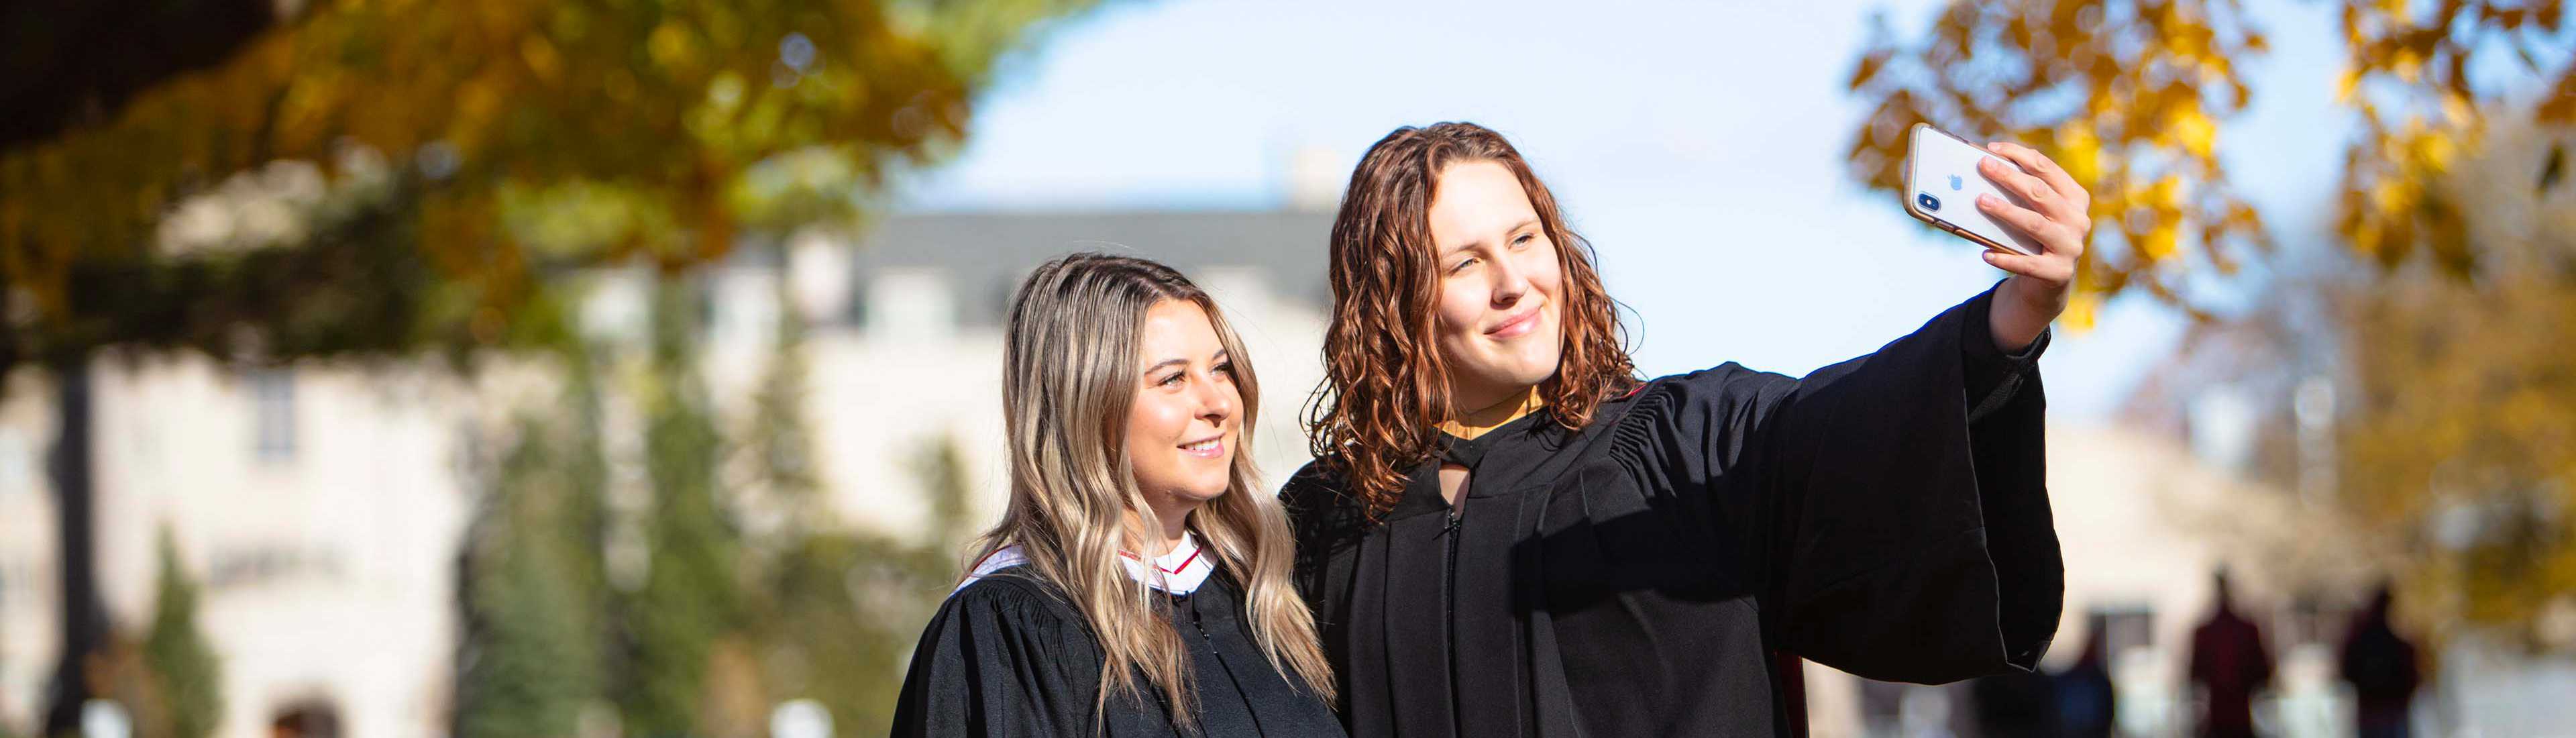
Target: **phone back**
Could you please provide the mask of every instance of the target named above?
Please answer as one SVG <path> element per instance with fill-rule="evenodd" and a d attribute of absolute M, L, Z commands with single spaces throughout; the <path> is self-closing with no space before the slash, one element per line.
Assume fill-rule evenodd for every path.
<path fill-rule="evenodd" d="M 1993 194 L 2010 202 L 2015 201 L 1978 172 L 1977 165 L 1982 159 L 1995 158 L 2010 166 L 2012 162 L 1928 125 L 1917 123 L 1910 132 L 1906 190 L 1906 208 L 1913 216 L 1980 242 L 2028 254 L 2040 253 L 2037 247 L 1990 218 L 1975 206 L 1978 195 Z"/>

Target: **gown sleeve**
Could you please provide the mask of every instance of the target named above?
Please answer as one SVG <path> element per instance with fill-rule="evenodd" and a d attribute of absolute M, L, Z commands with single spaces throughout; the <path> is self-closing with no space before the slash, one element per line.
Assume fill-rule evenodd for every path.
<path fill-rule="evenodd" d="M 2062 604 L 2063 569 L 2044 484 L 2043 395 L 2035 362 L 2048 336 L 2014 356 L 1995 347 L 1987 321 L 1991 289 L 1872 353 L 1792 379 L 1730 364 L 1675 379 L 1655 433 L 1676 487 L 1710 495 L 1702 514 L 1733 541 L 1756 590 L 1767 638 L 1792 653 L 1866 678 L 1935 684 L 2034 665 L 2055 634 Z"/>
<path fill-rule="evenodd" d="M 980 580 L 952 595 L 928 625 L 914 655 L 898 698 L 892 737 L 1037 738 L 1092 734 L 1101 653 L 1081 625 L 1043 599 L 1051 596 L 1033 584 L 1007 575 Z"/>

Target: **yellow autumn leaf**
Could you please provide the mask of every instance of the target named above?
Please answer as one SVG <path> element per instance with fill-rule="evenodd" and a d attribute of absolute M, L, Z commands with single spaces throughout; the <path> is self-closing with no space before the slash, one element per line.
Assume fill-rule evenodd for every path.
<path fill-rule="evenodd" d="M 2464 128 L 2470 126 L 2476 116 L 2475 110 L 2466 98 L 2458 94 L 2445 92 L 2442 96 L 2441 109 L 2447 122 L 2455 128 Z"/>
<path fill-rule="evenodd" d="M 2179 210 L 2183 200 L 2181 179 L 2178 175 L 2168 174 L 2160 178 L 2152 185 L 2147 200 L 2160 211 L 2171 212 Z"/>
<path fill-rule="evenodd" d="M 2138 245 L 2139 252 L 2148 262 L 2158 262 L 2172 257 L 2177 250 L 2178 238 L 2177 224 L 2170 221 L 2160 221 L 2150 228 Z"/>
<path fill-rule="evenodd" d="M 2411 48 L 2400 48 L 2393 56 L 2389 65 L 2391 70 L 2403 81 L 2409 84 L 2415 84 L 2419 79 L 2424 59 L 2421 53 Z"/>
<path fill-rule="evenodd" d="M 2188 152 L 2196 157 L 2206 159 L 2213 155 L 2217 132 L 2214 122 L 2195 105 L 2178 109 L 2167 119 L 2168 134 Z"/>
<path fill-rule="evenodd" d="M 2171 53 L 2184 59 L 2194 59 L 2206 53 L 2207 49 L 2200 32 L 2202 28 L 2189 24 L 2173 24 L 2168 34 L 2167 45 Z"/>
<path fill-rule="evenodd" d="M 2364 217 L 2350 229 L 2350 236 L 2354 250 L 2362 254 L 2376 258 L 2380 255 L 2384 245 L 2382 235 L 2382 231 L 2376 218 Z"/>
<path fill-rule="evenodd" d="M 561 68 L 561 58 L 554 46 L 541 36 L 532 34 L 526 37 L 521 44 L 520 53 L 530 72 L 541 81 L 552 83 L 557 81 Z"/>
<path fill-rule="evenodd" d="M 2066 308 L 2056 321 L 2057 325 L 2069 331 L 2082 332 L 2091 330 L 2096 324 L 2101 297 L 2098 293 L 2087 291 L 2077 291 L 2070 297 Z"/>
<path fill-rule="evenodd" d="M 2060 152 L 2059 163 L 2076 182 L 2089 187 L 2098 182 L 2101 175 L 2100 158 L 2100 141 L 2094 134 L 2090 126 L 2081 121 L 2071 120 L 2055 128 L 2054 135 L 2055 148 Z"/>
<path fill-rule="evenodd" d="M 2413 186 L 2393 178 L 2379 180 L 2370 190 L 2372 205 L 2383 213 L 2396 213 L 2412 207 L 2418 194 Z"/>
<path fill-rule="evenodd" d="M 2448 170 L 2457 153 L 2457 145 L 2450 136 L 2437 132 L 2416 136 L 2411 142 L 2411 149 L 2416 161 L 2433 170 L 2440 171 Z"/>
<path fill-rule="evenodd" d="M 657 27 L 649 36 L 646 44 L 648 53 L 653 61 L 662 68 L 675 71 L 687 71 L 693 64 L 693 40 L 689 31 L 677 20 L 666 22 Z"/>

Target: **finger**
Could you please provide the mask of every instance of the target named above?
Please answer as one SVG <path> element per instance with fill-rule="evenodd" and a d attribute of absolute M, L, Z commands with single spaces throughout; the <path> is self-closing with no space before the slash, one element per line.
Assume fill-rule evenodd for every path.
<path fill-rule="evenodd" d="M 2032 148 L 2015 143 L 1998 141 L 1987 145 L 1988 150 L 2011 160 L 2026 171 L 2039 177 L 2054 190 L 2076 205 L 2076 210 L 2080 212 L 2089 207 L 2089 193 L 2052 159 Z"/>
<path fill-rule="evenodd" d="M 2050 252 L 2063 248 L 2054 242 L 2064 234 L 2064 226 L 2051 220 L 2034 210 L 2020 206 L 1991 195 L 1980 195 L 1977 200 L 1978 209 L 2008 228 L 2018 232 Z"/>
<path fill-rule="evenodd" d="M 2048 184 L 2039 178 L 2019 170 L 1997 158 L 1987 158 L 1980 161 L 1978 165 L 1981 174 L 2034 209 L 2055 217 L 2064 217 L 2070 214 L 2064 212 L 2067 202 Z"/>
<path fill-rule="evenodd" d="M 1984 260 L 1991 265 L 2011 273 L 2038 279 L 2051 284 L 2062 283 L 2067 275 L 2060 274 L 2057 265 L 2041 257 L 2010 253 L 1989 249 L 1983 253 Z"/>

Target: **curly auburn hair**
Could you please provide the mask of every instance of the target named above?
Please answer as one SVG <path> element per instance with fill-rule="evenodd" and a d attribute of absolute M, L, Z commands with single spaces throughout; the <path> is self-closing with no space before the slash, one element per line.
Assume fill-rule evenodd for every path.
<path fill-rule="evenodd" d="M 1440 283 L 1427 216 L 1441 173 L 1457 163 L 1485 161 L 1504 165 L 1523 187 L 1562 266 L 1562 345 L 1557 372 L 1538 386 L 1556 424 L 1578 431 L 1605 399 L 1624 393 L 1638 384 L 1614 302 L 1606 295 L 1594 265 L 1591 246 L 1569 229 L 1553 196 L 1514 147 L 1498 133 L 1473 123 L 1445 122 L 1423 127 L 1400 127 L 1372 146 L 1354 171 L 1330 233 L 1330 274 L 1335 306 L 1322 351 L 1327 375 L 1306 412 L 1312 447 L 1323 469 L 1337 477 L 1373 520 L 1393 507 L 1406 480 L 1405 469 L 1433 456 L 1436 427 L 1451 415 L 1447 366 L 1435 343 L 1434 309 Z"/>

